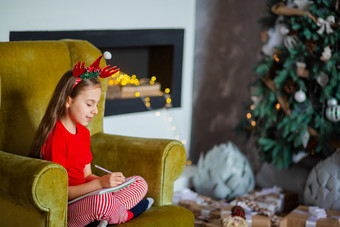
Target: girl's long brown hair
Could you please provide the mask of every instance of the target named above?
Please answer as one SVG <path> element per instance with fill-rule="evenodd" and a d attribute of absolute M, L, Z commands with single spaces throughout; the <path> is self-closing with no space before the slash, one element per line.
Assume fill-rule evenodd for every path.
<path fill-rule="evenodd" d="M 73 89 L 76 79 L 73 75 L 73 71 L 69 69 L 62 77 L 58 83 L 55 89 L 42 120 L 35 135 L 31 148 L 29 156 L 35 158 L 42 158 L 41 150 L 49 135 L 55 126 L 58 120 L 65 115 L 66 111 L 66 102 L 68 97 L 74 98 L 87 88 L 96 86 L 101 87 L 101 83 L 99 79 L 95 77 L 83 80 L 77 84 Z"/>

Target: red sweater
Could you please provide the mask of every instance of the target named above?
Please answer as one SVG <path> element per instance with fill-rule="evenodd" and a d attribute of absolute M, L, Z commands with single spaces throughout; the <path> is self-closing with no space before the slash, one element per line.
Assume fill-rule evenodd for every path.
<path fill-rule="evenodd" d="M 76 130 L 76 134 L 72 134 L 66 129 L 59 119 L 55 127 L 52 131 L 42 149 L 43 159 L 50 161 L 55 162 L 61 165 L 67 170 L 68 176 L 68 185 L 71 186 L 77 185 L 85 183 L 84 172 L 84 166 L 92 162 L 92 154 L 90 150 L 90 135 L 89 130 L 85 127 L 77 123 Z"/>

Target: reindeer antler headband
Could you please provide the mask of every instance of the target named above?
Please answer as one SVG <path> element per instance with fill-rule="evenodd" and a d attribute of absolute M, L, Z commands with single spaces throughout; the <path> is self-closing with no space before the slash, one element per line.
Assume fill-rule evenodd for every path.
<path fill-rule="evenodd" d="M 73 76 L 77 77 L 77 79 L 73 87 L 74 88 L 80 81 L 94 77 L 97 77 L 106 78 L 118 72 L 120 69 L 115 66 L 112 67 L 109 65 L 103 68 L 99 68 L 100 61 L 103 56 L 102 54 L 98 59 L 93 62 L 90 66 L 85 68 L 84 65 L 85 62 L 82 62 L 82 65 L 80 61 L 74 66 L 73 71 Z"/>

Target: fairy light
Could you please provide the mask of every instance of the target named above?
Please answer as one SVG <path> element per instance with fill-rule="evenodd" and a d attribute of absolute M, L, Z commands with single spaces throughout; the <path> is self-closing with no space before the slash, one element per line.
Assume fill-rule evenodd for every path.
<path fill-rule="evenodd" d="M 276 110 L 280 110 L 280 108 L 281 108 L 279 103 L 277 103 L 276 106 Z"/>
<path fill-rule="evenodd" d="M 250 107 L 251 110 L 254 110 L 255 106 L 252 104 Z"/>
<path fill-rule="evenodd" d="M 188 160 L 186 164 L 189 166 L 192 165 L 192 161 L 190 160 Z"/>
<path fill-rule="evenodd" d="M 256 126 L 256 122 L 255 121 L 251 121 L 251 124 L 254 128 Z"/>
<path fill-rule="evenodd" d="M 248 119 L 250 119 L 252 115 L 250 114 L 252 113 L 247 113 L 247 115 L 246 115 Z"/>
<path fill-rule="evenodd" d="M 276 62 L 279 62 L 280 60 L 277 55 L 278 54 L 274 54 L 273 57 Z"/>
<path fill-rule="evenodd" d="M 108 83 L 109 86 L 115 86 L 113 85 L 124 86 L 138 86 L 141 84 L 136 75 L 134 75 L 130 76 L 120 71 L 112 75 L 109 80 Z M 165 106 L 162 108 L 165 110 L 172 107 L 172 101 L 170 93 L 170 88 L 166 88 L 165 87 L 164 92 L 160 90 L 159 95 L 164 97 L 165 102 Z M 151 104 L 150 101 L 151 101 L 150 97 L 143 97 L 141 93 L 138 91 L 136 92 L 135 93 L 135 97 L 140 98 L 143 102 L 147 110 L 152 110 Z M 149 81 L 149 85 L 154 85 L 157 79 L 156 76 L 152 76 Z M 157 118 L 161 115 L 161 111 L 158 111 L 154 113 Z M 170 125 L 170 129 L 174 131 L 176 130 L 176 126 L 174 125 Z M 177 134 L 173 137 L 177 140 L 181 139 L 180 135 Z M 172 122 L 174 121 L 173 117 L 169 117 L 167 118 L 168 122 Z M 186 144 L 188 142 L 184 139 L 181 140 L 182 144 Z M 190 160 L 190 164 L 191 166 L 191 162 Z"/>

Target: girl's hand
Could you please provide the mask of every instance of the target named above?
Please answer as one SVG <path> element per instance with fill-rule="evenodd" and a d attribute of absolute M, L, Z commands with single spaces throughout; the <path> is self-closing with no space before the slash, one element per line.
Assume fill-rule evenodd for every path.
<path fill-rule="evenodd" d="M 100 179 L 101 186 L 104 188 L 114 187 L 119 185 L 125 182 L 125 178 L 123 174 L 120 172 L 115 172 L 105 175 L 102 177 Z"/>

